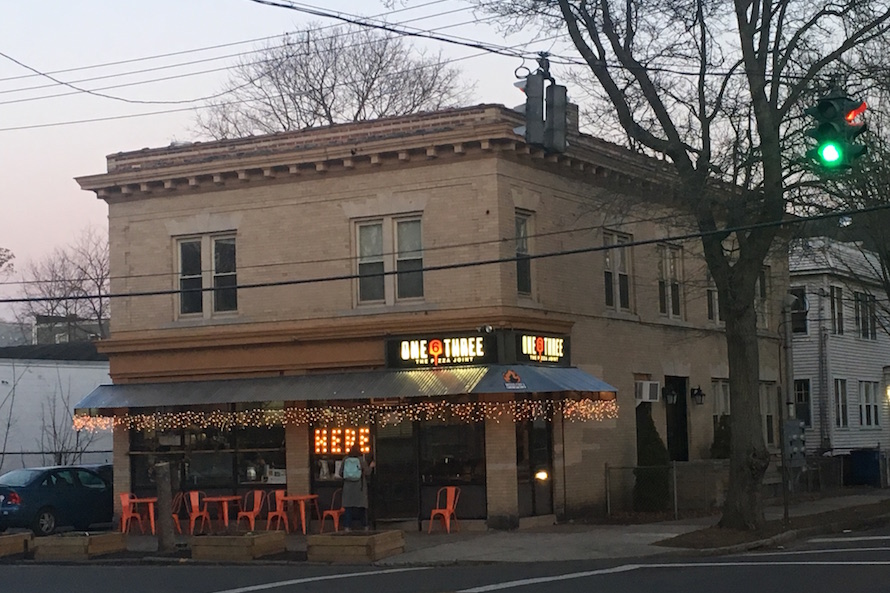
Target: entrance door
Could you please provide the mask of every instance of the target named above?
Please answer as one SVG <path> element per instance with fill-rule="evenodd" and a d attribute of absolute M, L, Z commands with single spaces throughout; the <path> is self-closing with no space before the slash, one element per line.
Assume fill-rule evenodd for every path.
<path fill-rule="evenodd" d="M 517 422 L 516 428 L 518 497 L 519 495 L 519 517 L 546 515 L 553 513 L 552 480 L 552 424 L 543 418 L 531 421 Z"/>
<path fill-rule="evenodd" d="M 689 461 L 688 443 L 687 406 L 687 381 L 685 377 L 676 377 L 666 376 L 665 381 L 665 392 L 672 391 L 676 394 L 676 403 L 666 403 L 666 423 L 667 447 L 671 461 Z"/>
<path fill-rule="evenodd" d="M 373 451 L 376 467 L 372 482 L 371 501 L 371 512 L 373 520 L 407 520 L 416 521 L 419 514 L 419 480 L 417 464 L 417 441 L 413 422 L 405 421 L 396 425 L 376 426 L 375 446 Z"/>

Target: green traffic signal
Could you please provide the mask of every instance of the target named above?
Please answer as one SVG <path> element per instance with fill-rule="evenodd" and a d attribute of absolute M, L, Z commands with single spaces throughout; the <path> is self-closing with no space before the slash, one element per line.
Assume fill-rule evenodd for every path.
<path fill-rule="evenodd" d="M 841 163 L 843 155 L 841 149 L 837 143 L 829 142 L 819 146 L 818 152 L 821 162 L 827 166 L 833 166 Z"/>
<path fill-rule="evenodd" d="M 806 131 L 807 135 L 816 139 L 816 148 L 807 151 L 807 156 L 825 169 L 850 169 L 861 156 L 867 151 L 867 147 L 856 143 L 856 138 L 867 129 L 867 125 L 856 121 L 866 108 L 865 102 L 856 101 L 848 97 L 841 92 L 837 91 L 820 99 L 817 104 L 804 111 L 815 120 L 815 127 Z"/>

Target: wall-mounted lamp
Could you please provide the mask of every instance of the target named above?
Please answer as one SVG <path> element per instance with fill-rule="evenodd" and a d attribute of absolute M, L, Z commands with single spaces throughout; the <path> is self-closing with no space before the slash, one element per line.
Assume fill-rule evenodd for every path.
<path fill-rule="evenodd" d="M 705 394 L 700 387 L 696 387 L 691 389 L 690 395 L 696 405 L 704 405 Z"/>
<path fill-rule="evenodd" d="M 536 480 L 543 482 L 544 481 L 548 480 L 549 476 L 549 473 L 545 470 L 542 469 L 537 471 L 534 476 Z"/>
<path fill-rule="evenodd" d="M 666 403 L 672 405 L 677 403 L 678 398 L 678 394 L 673 388 L 669 387 L 665 387 L 663 390 L 663 396 Z"/>

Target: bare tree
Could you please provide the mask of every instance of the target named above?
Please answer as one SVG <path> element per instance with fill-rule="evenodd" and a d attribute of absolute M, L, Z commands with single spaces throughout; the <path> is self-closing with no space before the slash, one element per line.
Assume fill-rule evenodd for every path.
<path fill-rule="evenodd" d="M 413 49 L 403 38 L 376 30 L 354 26 L 326 28 L 314 23 L 307 30 L 285 36 L 279 41 L 267 43 L 248 58 L 243 58 L 232 68 L 223 99 L 211 102 L 196 116 L 196 132 L 217 139 L 221 139 L 296 130 L 314 126 L 360 121 L 456 106 L 465 101 L 469 92 L 459 79 L 459 71 L 447 66 L 441 55 L 429 56 Z"/>
<path fill-rule="evenodd" d="M 14 259 L 14 254 L 9 249 L 0 247 L 0 277 L 8 275 L 14 271 L 13 261 Z"/>
<path fill-rule="evenodd" d="M 91 335 L 97 335 L 101 338 L 107 337 L 109 312 L 109 264 L 108 243 L 105 234 L 88 226 L 71 245 L 55 249 L 53 253 L 38 261 L 26 264 L 23 273 L 22 296 L 31 299 L 18 307 L 17 316 L 22 323 L 41 319 L 51 332 L 64 332 L 67 340 L 84 339 Z"/>
<path fill-rule="evenodd" d="M 40 437 L 37 441 L 38 449 L 44 456 L 43 463 L 47 463 L 45 456 L 50 454 L 52 465 L 67 465 L 81 462 L 83 456 L 98 437 L 98 433 L 87 431 L 78 431 L 73 428 L 73 403 L 70 391 L 63 388 L 61 375 L 58 375 L 58 390 L 45 395 L 41 404 L 41 432 Z"/>
<path fill-rule="evenodd" d="M 792 153 L 792 134 L 800 128 L 801 105 L 830 67 L 857 56 L 853 50 L 881 44 L 887 31 L 890 7 L 880 0 L 854 0 L 843 3 L 826 0 L 513 0 L 477 0 L 477 5 L 512 19 L 527 28 L 536 22 L 541 28 L 565 30 L 597 85 L 590 92 L 605 101 L 632 148 L 671 161 L 676 179 L 675 197 L 695 218 L 710 273 L 716 285 L 725 321 L 731 404 L 731 448 L 729 485 L 720 526 L 753 530 L 763 525 L 762 479 L 770 459 L 762 437 L 758 386 L 760 365 L 754 301 L 756 283 L 786 210 L 786 196 L 807 174 L 792 165 L 800 155 Z"/>

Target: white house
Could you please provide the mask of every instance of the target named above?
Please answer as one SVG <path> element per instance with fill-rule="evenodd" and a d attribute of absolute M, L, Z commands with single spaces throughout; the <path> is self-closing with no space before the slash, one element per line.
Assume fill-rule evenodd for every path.
<path fill-rule="evenodd" d="M 864 471 L 871 477 L 884 465 L 882 482 L 886 483 L 887 452 L 890 447 L 890 403 L 887 396 L 890 365 L 890 336 L 886 308 L 877 305 L 888 300 L 880 280 L 880 265 L 875 255 L 860 248 L 859 244 L 843 243 L 829 238 L 809 238 L 796 241 L 791 247 L 789 264 L 791 293 L 797 298 L 792 308 L 794 396 L 796 416 L 806 424 L 806 445 L 809 453 L 827 455 L 849 455 L 846 478 L 855 482 L 873 482 L 859 474 Z"/>
<path fill-rule="evenodd" d="M 99 385 L 110 382 L 109 365 L 105 356 L 98 354 L 93 343 L 87 342 L 0 348 L 0 473 L 19 468 L 60 463 L 111 463 L 112 437 L 107 433 L 76 432 L 72 425 L 73 405 Z"/>

